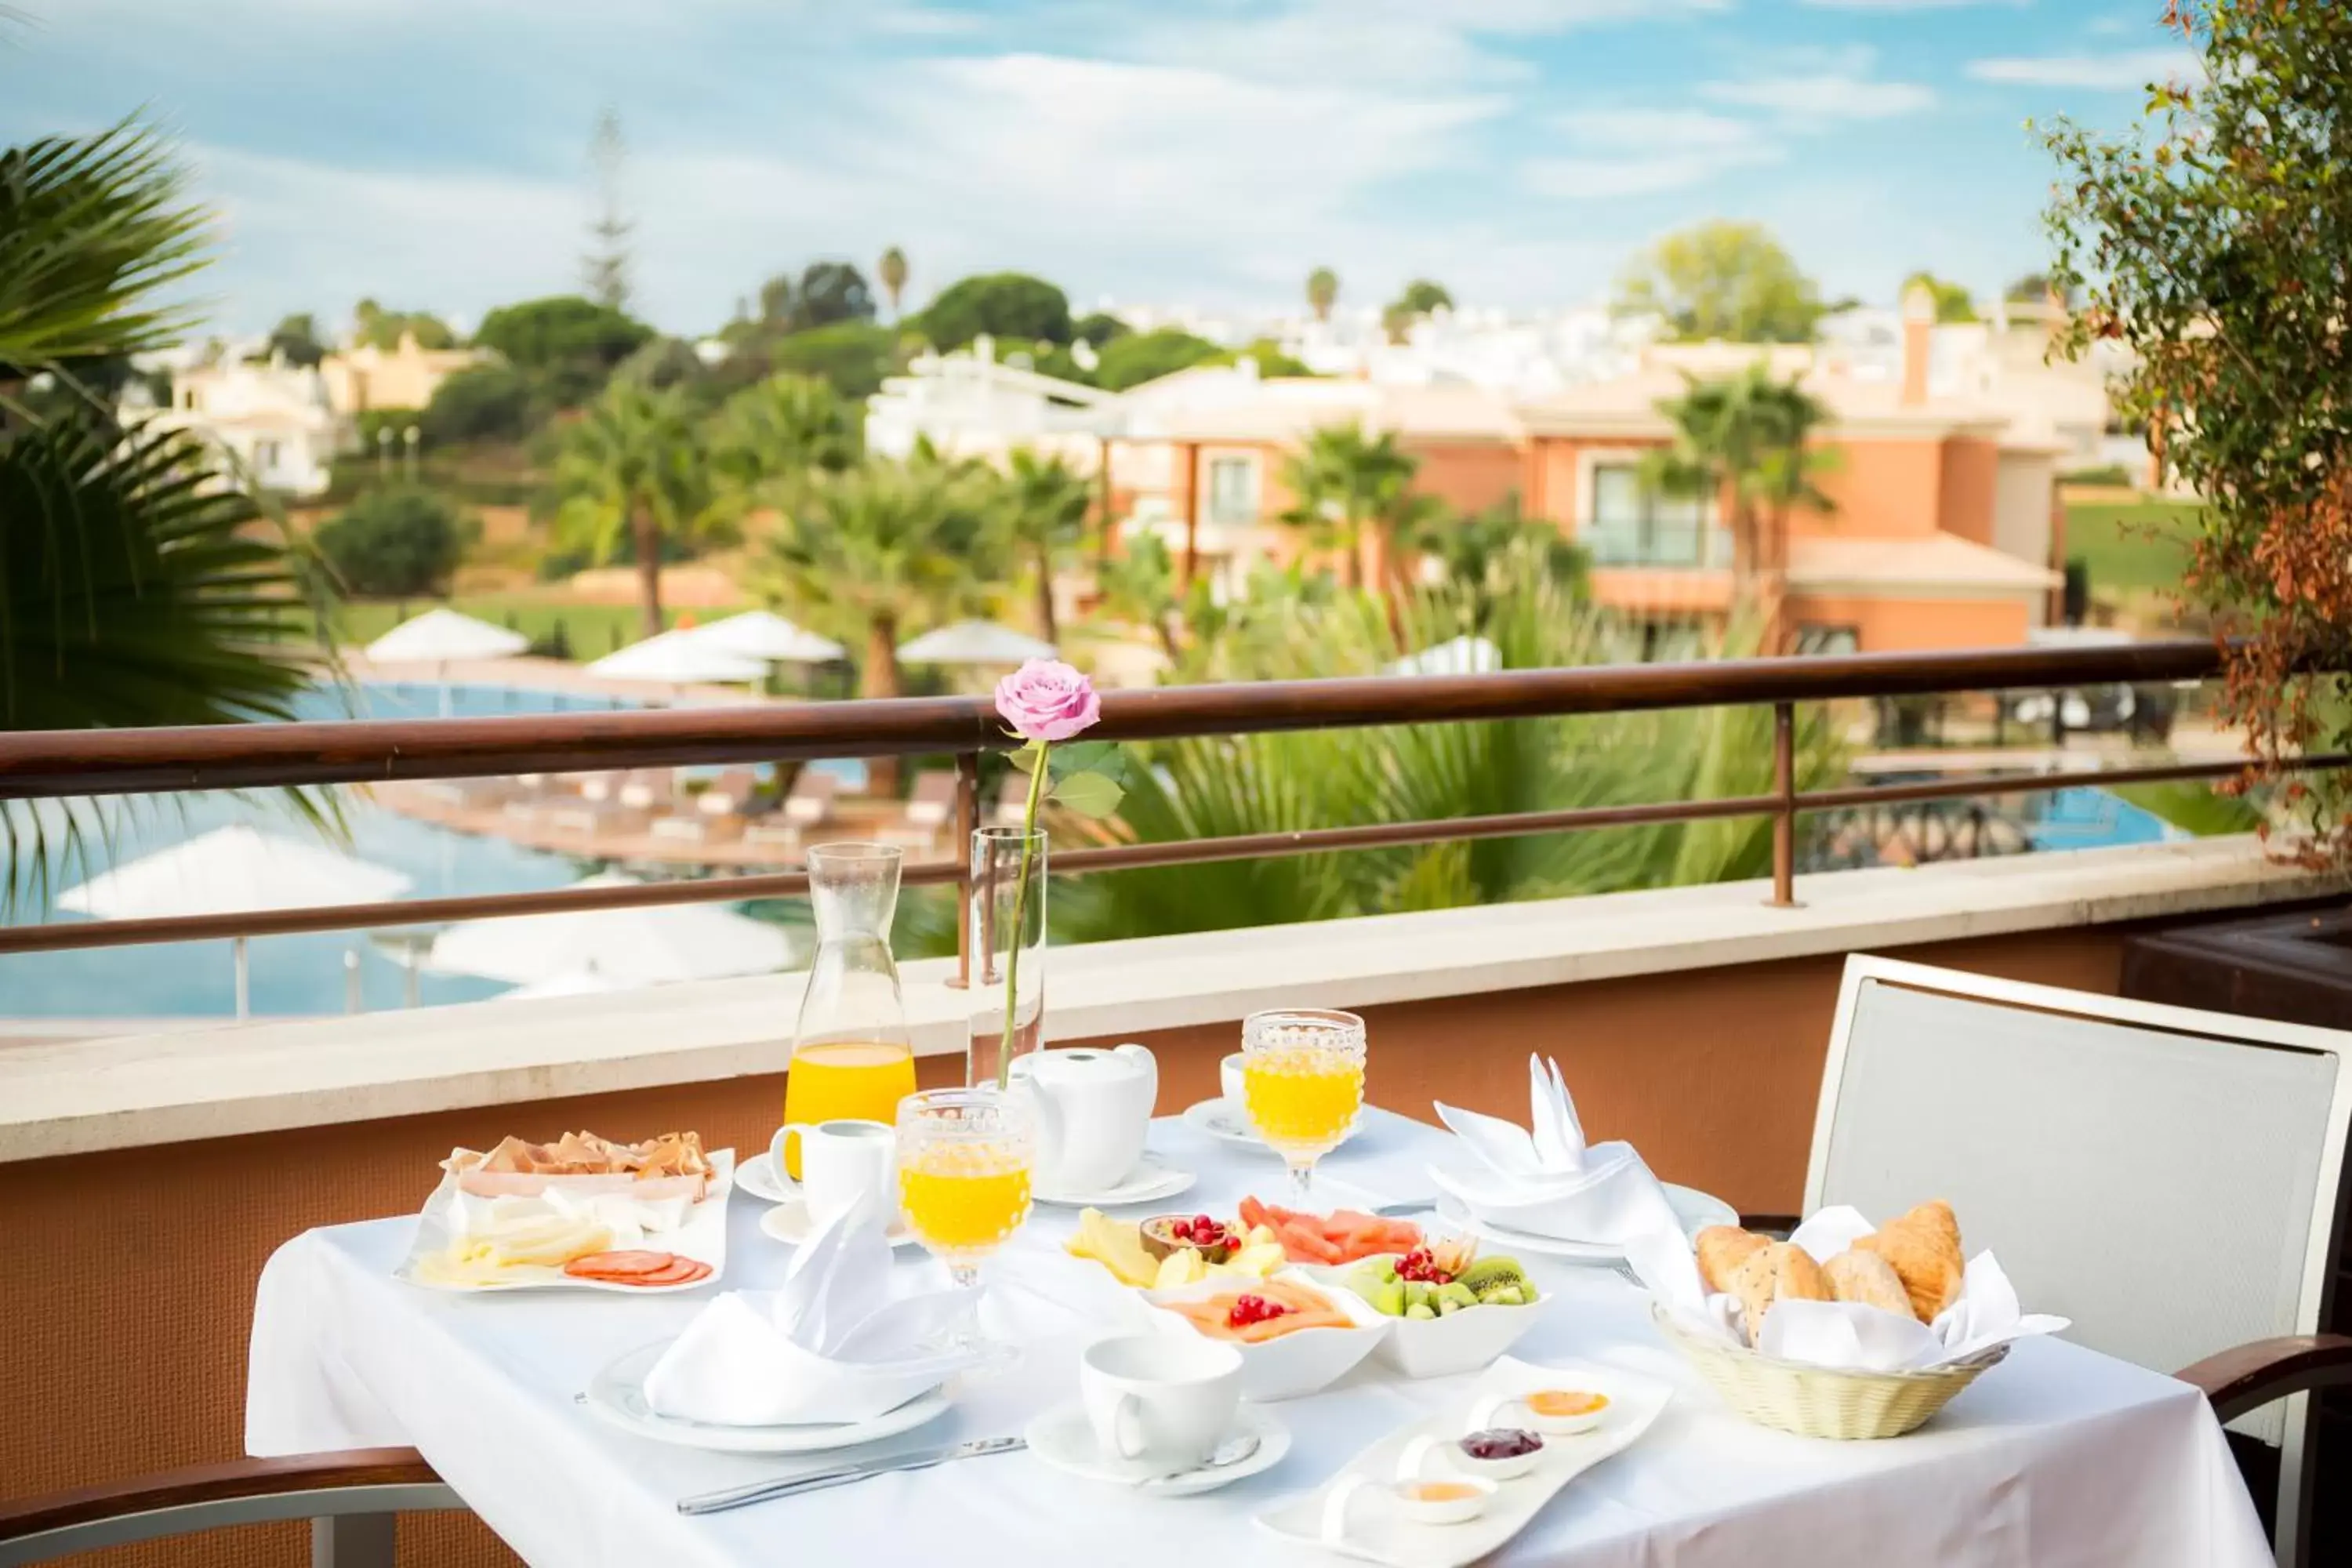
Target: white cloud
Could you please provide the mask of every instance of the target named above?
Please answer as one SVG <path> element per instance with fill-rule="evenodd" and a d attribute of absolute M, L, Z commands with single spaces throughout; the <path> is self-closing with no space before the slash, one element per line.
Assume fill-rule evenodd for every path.
<path fill-rule="evenodd" d="M 1549 123 L 1588 147 L 1624 150 L 1676 151 L 1722 151 L 1751 146 L 1759 140 L 1757 129 L 1750 122 L 1704 110 L 1624 109 L 1570 110 L 1552 117 Z"/>
<path fill-rule="evenodd" d="M 1976 79 L 1992 82 L 2119 90 L 2139 89 L 2153 81 L 2199 77 L 2202 72 L 2202 59 L 2195 50 L 2184 48 L 2152 48 L 2098 55 L 1997 58 L 1976 60 L 1968 66 L 1968 74 Z"/>
<path fill-rule="evenodd" d="M 1862 44 L 1840 47 L 1798 47 L 1774 51 L 1738 79 L 1708 81 L 1698 88 L 1699 95 L 1712 101 L 1766 110 L 1790 119 L 1819 121 L 1888 119 L 1923 110 L 1936 103 L 1935 91 L 1922 84 L 1876 79 L 1876 50 Z"/>
<path fill-rule="evenodd" d="M 2032 0 L 1801 0 L 1802 4 L 1814 8 L 1852 11 L 1904 12 L 1958 8 L 1973 5 L 2001 5 L 2016 7 L 2031 4 Z"/>
<path fill-rule="evenodd" d="M 1749 148 L 1636 156 L 1575 157 L 1530 160 L 1522 166 L 1522 176 L 1528 187 L 1539 195 L 1568 199 L 1605 199 L 1681 190 L 1706 184 L 1733 170 L 1779 161 L 1782 153 L 1776 148 L 1761 143 Z"/>

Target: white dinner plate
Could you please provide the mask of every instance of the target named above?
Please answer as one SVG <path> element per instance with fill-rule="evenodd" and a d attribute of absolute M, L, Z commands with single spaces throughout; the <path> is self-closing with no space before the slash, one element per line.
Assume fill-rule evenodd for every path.
<path fill-rule="evenodd" d="M 1041 1184 L 1033 1190 L 1033 1201 L 1049 1205 L 1106 1208 L 1153 1202 L 1176 1195 L 1191 1188 L 1197 1179 L 1194 1173 L 1162 1163 L 1157 1157 L 1146 1154 L 1127 1180 L 1109 1189 L 1093 1192 L 1060 1192 L 1049 1190 Z"/>
<path fill-rule="evenodd" d="M 808 1212 L 803 1199 L 794 1194 L 779 1203 L 761 1216 L 760 1226 L 764 1235 L 787 1245 L 797 1246 L 807 1240 L 811 1231 Z M 894 1215 L 885 1237 L 893 1247 L 900 1247 L 918 1243 L 919 1239 L 901 1214 Z"/>
<path fill-rule="evenodd" d="M 1275 1152 L 1256 1133 L 1241 1110 L 1223 1098 L 1211 1098 L 1190 1106 L 1181 1114 L 1182 1122 L 1205 1135 L 1234 1146 L 1271 1155 Z M 1357 1130 L 1353 1127 L 1336 1147 L 1342 1146 L 1355 1136 Z"/>
<path fill-rule="evenodd" d="M 643 1437 L 675 1445 L 727 1452 L 772 1454 L 818 1452 L 847 1447 L 901 1434 L 937 1418 L 950 1407 L 944 1388 L 935 1389 L 876 1417 L 856 1423 L 751 1426 L 709 1424 L 656 1414 L 645 1398 L 643 1380 L 672 1342 L 664 1341 L 642 1346 L 621 1356 L 595 1374 L 581 1399 L 586 1407 L 608 1423 Z"/>
<path fill-rule="evenodd" d="M 1234 1428 L 1256 1435 L 1259 1447 L 1247 1458 L 1223 1468 L 1164 1476 L 1149 1462 L 1127 1460 L 1104 1453 L 1097 1444 L 1082 1405 L 1074 1401 L 1048 1409 L 1031 1422 L 1024 1434 L 1031 1453 L 1050 1467 L 1082 1479 L 1126 1486 L 1146 1494 L 1163 1497 L 1185 1497 L 1217 1489 L 1272 1468 L 1288 1453 L 1291 1440 L 1287 1428 L 1269 1411 L 1246 1402 L 1238 1407 Z"/>
<path fill-rule="evenodd" d="M 1624 1259 L 1623 1247 L 1616 1244 L 1581 1242 L 1544 1236 L 1485 1221 L 1470 1214 L 1457 1198 L 1442 1194 L 1433 1210 L 1442 1219 L 1496 1244 L 1518 1251 L 1578 1262 L 1612 1265 Z M 1688 1237 L 1711 1226 L 1738 1224 L 1738 1212 L 1724 1201 L 1695 1189 L 1662 1183 L 1664 1193 Z"/>

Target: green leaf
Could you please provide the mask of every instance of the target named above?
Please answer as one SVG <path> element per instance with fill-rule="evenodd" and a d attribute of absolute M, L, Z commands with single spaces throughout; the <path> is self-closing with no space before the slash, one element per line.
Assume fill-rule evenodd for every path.
<path fill-rule="evenodd" d="M 1088 772 L 1074 774 L 1062 780 L 1055 785 L 1052 799 L 1064 809 L 1090 818 L 1105 817 L 1116 810 L 1124 795 L 1124 791 L 1116 782 L 1099 773 Z"/>
<path fill-rule="evenodd" d="M 1072 741 L 1055 746 L 1052 751 L 1054 772 L 1057 776 L 1097 768 L 1107 758 L 1114 753 L 1116 743 L 1108 742 L 1081 742 Z"/>
<path fill-rule="evenodd" d="M 1008 753 L 1008 760 L 1014 768 L 1024 773 L 1034 773 L 1039 757 L 1045 753 L 1039 742 L 1031 742 Z"/>

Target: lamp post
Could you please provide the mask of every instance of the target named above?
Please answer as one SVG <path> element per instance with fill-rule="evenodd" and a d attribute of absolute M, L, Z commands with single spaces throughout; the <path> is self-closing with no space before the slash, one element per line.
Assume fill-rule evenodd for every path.
<path fill-rule="evenodd" d="M 379 426 L 376 435 L 379 463 L 379 482 L 388 480 L 391 469 L 391 451 L 394 436 L 389 426 Z"/>
<path fill-rule="evenodd" d="M 403 436 L 406 451 L 406 476 L 409 482 L 414 485 L 418 479 L 418 466 L 421 432 L 419 426 L 412 424 L 405 427 Z"/>

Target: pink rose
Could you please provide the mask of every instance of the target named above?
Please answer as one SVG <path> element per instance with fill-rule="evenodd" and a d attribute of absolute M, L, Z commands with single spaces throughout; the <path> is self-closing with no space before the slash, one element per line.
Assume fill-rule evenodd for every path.
<path fill-rule="evenodd" d="M 1056 660 L 1032 659 L 999 681 L 994 693 L 994 707 L 1009 726 L 1025 740 L 1055 742 L 1067 740 L 1095 724 L 1099 717 L 1099 700 L 1087 676 L 1069 665 Z"/>

